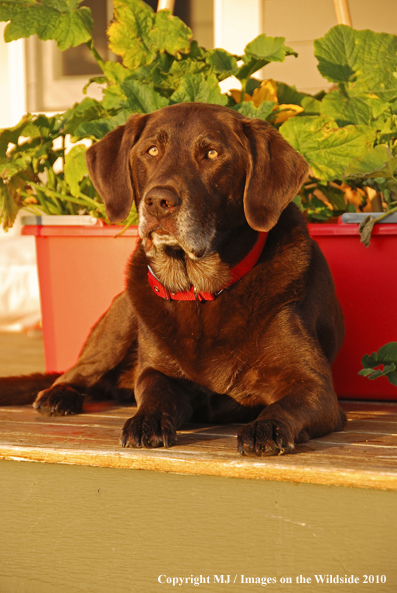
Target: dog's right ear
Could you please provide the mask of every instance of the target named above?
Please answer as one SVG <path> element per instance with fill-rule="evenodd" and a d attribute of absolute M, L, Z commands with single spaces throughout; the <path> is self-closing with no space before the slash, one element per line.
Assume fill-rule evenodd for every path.
<path fill-rule="evenodd" d="M 128 216 L 134 196 L 134 192 L 131 180 L 130 163 L 130 150 L 137 140 L 144 126 L 146 119 L 145 115 L 135 114 L 128 119 L 127 123 L 110 132 L 101 140 L 90 147 L 86 153 L 86 160 L 89 173 L 92 181 L 99 194 L 104 201 L 107 214 L 112 222 L 120 222 Z"/>

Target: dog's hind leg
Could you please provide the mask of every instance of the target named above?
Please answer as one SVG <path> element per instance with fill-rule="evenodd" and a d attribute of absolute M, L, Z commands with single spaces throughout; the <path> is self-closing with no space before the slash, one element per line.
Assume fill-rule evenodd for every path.
<path fill-rule="evenodd" d="M 76 365 L 58 377 L 51 387 L 39 392 L 33 406 L 41 413 L 48 415 L 60 415 L 75 414 L 81 412 L 85 394 L 95 394 L 96 385 L 100 390 L 100 383 L 108 373 L 120 365 L 127 355 L 130 355 L 136 340 L 137 324 L 133 309 L 127 294 L 123 292 L 115 298 L 111 306 L 93 328 L 83 348 Z M 117 377 L 113 377 L 113 381 L 117 382 Z"/>

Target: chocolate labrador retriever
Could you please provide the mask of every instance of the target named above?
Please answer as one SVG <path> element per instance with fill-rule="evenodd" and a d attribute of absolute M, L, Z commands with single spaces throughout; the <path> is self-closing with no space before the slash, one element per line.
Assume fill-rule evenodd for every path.
<path fill-rule="evenodd" d="M 196 103 L 169 106 L 148 115 L 132 115 L 126 124 L 113 130 L 86 152 L 91 178 L 104 201 L 111 221 L 121 221 L 128 215 L 133 198 L 138 209 L 140 244 L 128 263 L 127 286 L 92 330 L 76 365 L 39 393 L 33 405 L 41 414 L 79 414 L 86 395 L 103 393 L 134 394 L 139 409 L 125 424 L 120 442 L 125 447 L 170 447 L 176 442 L 176 430 L 185 422 L 246 423 L 238 432 L 238 451 L 242 454 L 272 455 L 291 452 L 297 444 L 344 428 L 345 418 L 333 389 L 330 365 L 341 346 L 344 330 L 343 319 L 328 266 L 316 243 L 309 236 L 302 215 L 291 201 L 308 173 L 307 163 L 269 123 L 249 119 L 227 108 Z M 0 383 L 3 404 L 12 392 L 21 402 L 21 381 L 6 379 Z M 30 389 L 41 382 L 31 379 Z"/>

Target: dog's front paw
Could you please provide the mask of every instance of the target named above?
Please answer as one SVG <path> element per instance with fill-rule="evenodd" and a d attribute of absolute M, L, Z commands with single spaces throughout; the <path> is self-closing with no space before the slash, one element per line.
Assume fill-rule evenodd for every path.
<path fill-rule="evenodd" d="M 72 415 L 81 413 L 84 399 L 84 396 L 68 385 L 64 384 L 58 384 L 48 389 L 41 391 L 38 395 L 33 405 L 36 410 L 42 414 L 51 416 L 68 415 Z"/>
<path fill-rule="evenodd" d="M 238 434 L 238 450 L 241 455 L 246 455 L 255 454 L 259 456 L 268 456 L 287 453 L 291 452 L 295 448 L 294 439 L 291 432 L 287 426 L 279 421 L 267 419 L 259 419 L 243 427 Z"/>
<path fill-rule="evenodd" d="M 149 414 L 141 414 L 137 413 L 134 417 L 129 419 L 124 425 L 120 442 L 123 447 L 130 447 L 141 448 L 139 447 L 153 448 L 162 446 L 167 447 L 172 446 L 176 441 L 176 430 L 175 423 L 171 415 L 167 413 L 158 412 Z"/>

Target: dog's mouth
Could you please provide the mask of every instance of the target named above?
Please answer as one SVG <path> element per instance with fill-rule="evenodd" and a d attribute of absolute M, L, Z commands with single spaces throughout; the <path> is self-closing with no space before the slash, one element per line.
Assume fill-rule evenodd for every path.
<path fill-rule="evenodd" d="M 150 233 L 149 236 L 155 246 L 160 248 L 163 246 L 175 247 L 180 248 L 180 244 L 172 234 L 168 231 L 160 227 Z"/>
<path fill-rule="evenodd" d="M 169 249 L 173 249 L 180 250 L 181 246 L 174 236 L 168 231 L 160 227 L 151 230 L 142 237 L 143 241 L 144 248 L 146 253 L 149 257 L 160 251 L 164 251 L 165 248 Z"/>
<path fill-rule="evenodd" d="M 143 237 L 143 245 L 147 256 L 152 257 L 159 252 L 163 252 L 174 257 L 180 257 L 185 255 L 191 259 L 196 260 L 202 258 L 205 254 L 205 250 L 193 250 L 188 248 L 184 245 L 170 232 L 162 227 L 156 227 L 155 229 L 151 230 Z"/>

